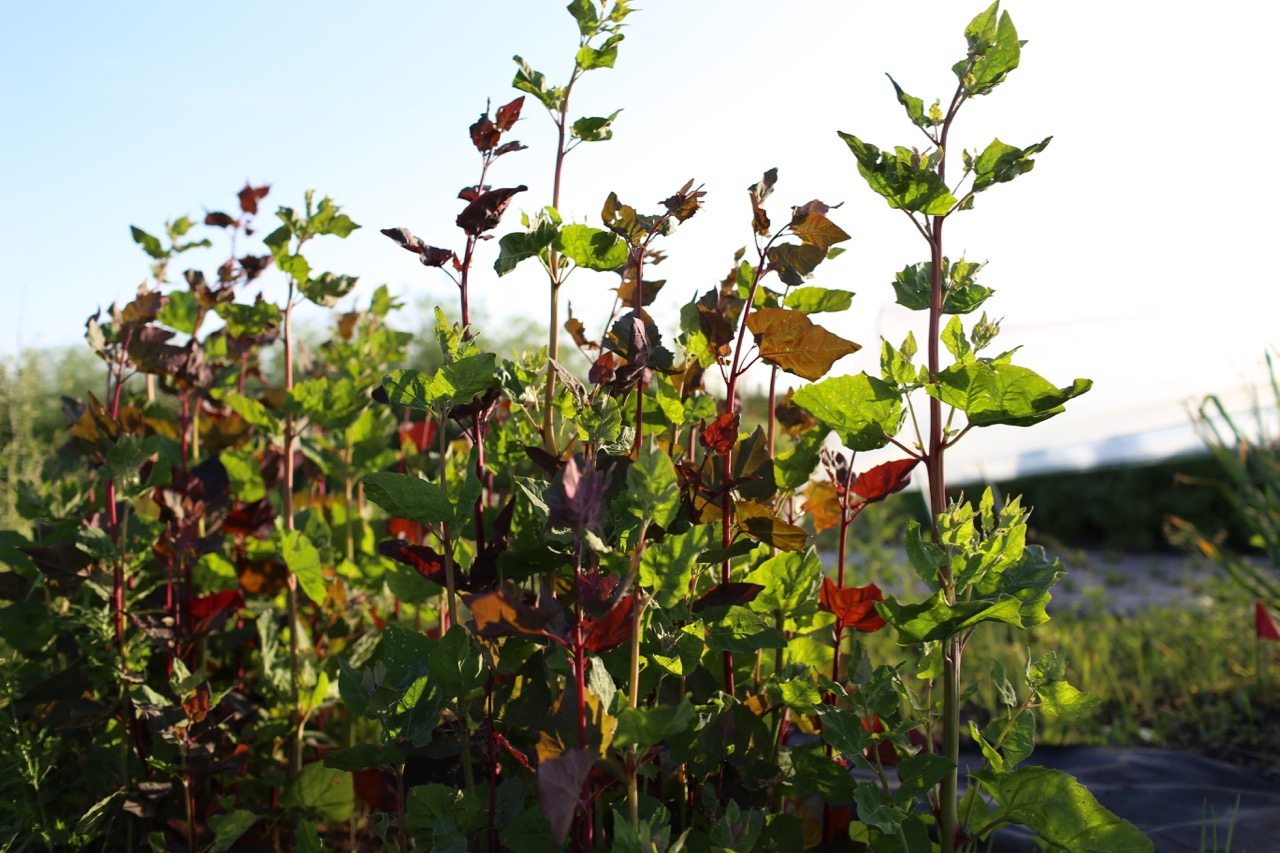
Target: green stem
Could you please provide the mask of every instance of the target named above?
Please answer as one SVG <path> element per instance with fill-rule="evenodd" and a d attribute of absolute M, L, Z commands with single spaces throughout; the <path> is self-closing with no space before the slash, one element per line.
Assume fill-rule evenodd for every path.
<path fill-rule="evenodd" d="M 289 651 L 293 730 L 291 747 L 290 778 L 294 777 L 302 770 L 303 728 L 300 702 L 301 696 L 298 635 L 300 627 L 296 574 L 290 571 L 286 583 L 289 626 Z M 284 471 L 282 481 L 283 522 L 287 532 L 295 531 L 295 523 L 293 502 L 295 422 L 292 413 L 286 413 L 284 435 Z M 293 342 L 292 323 L 295 282 L 290 276 L 283 323 L 285 391 L 290 393 L 294 385 L 293 366 Z"/>

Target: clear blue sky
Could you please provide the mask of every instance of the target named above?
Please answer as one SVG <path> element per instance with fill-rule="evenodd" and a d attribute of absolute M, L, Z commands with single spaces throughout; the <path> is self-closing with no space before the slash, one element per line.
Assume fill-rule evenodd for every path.
<path fill-rule="evenodd" d="M 321 267 L 361 276 L 365 291 L 383 280 L 408 298 L 453 302 L 453 292 L 376 232 L 404 224 L 430 241 L 451 245 L 458 187 L 474 181 L 475 158 L 465 133 L 487 99 L 508 100 L 515 52 L 558 79 L 570 63 L 577 33 L 560 0 L 494 0 L 490 2 L 11 3 L 0 38 L 0 113 L 5 117 L 0 216 L 0 356 L 24 347 L 74 344 L 94 307 L 127 298 L 146 275 L 146 259 L 129 239 L 129 224 L 157 231 L 165 219 L 230 206 L 245 179 L 273 184 L 267 205 L 298 204 L 307 186 L 334 197 L 365 229 L 315 254 Z M 984 281 L 999 290 L 990 307 L 1006 317 L 1007 342 L 1027 344 L 1022 362 L 1063 383 L 1080 374 L 1097 379 L 1096 390 L 1076 404 L 1075 430 L 1086 437 L 1177 415 L 1182 399 L 1237 382 L 1274 336 L 1280 306 L 1273 254 L 1275 216 L 1268 203 L 1280 188 L 1268 151 L 1275 127 L 1273 50 L 1280 14 L 1265 3 L 1120 4 L 1091 0 L 1068 4 L 1014 0 L 1005 4 L 1029 44 L 1008 85 L 968 108 L 956 132 L 963 146 L 983 146 L 994 136 L 1021 146 L 1054 135 L 1035 172 L 989 194 L 950 231 L 955 252 L 991 261 Z M 667 288 L 655 313 L 670 324 L 679 303 L 717 279 L 749 235 L 745 187 L 772 165 L 782 174 L 772 203 L 781 209 L 817 197 L 846 205 L 833 216 L 855 238 L 815 283 L 857 290 L 854 311 L 832 327 L 868 346 L 837 369 L 874 369 L 877 333 L 900 337 L 908 322 L 891 303 L 891 272 L 922 257 L 910 225 L 863 187 L 835 130 L 856 132 L 879 145 L 916 143 L 882 74 L 887 71 L 925 101 L 951 92 L 950 65 L 963 54 L 962 27 L 981 5 L 942 0 L 893 3 L 833 0 L 788 4 L 757 0 L 648 0 L 632 18 L 616 69 L 586 78 L 575 113 L 598 114 L 622 107 L 615 140 L 571 156 L 563 207 L 570 218 L 594 222 L 610 189 L 643 209 L 693 177 L 707 185 L 707 208 L 668 241 Z M 493 181 L 531 186 L 515 205 L 533 209 L 549 200 L 551 125 L 531 102 L 516 134 L 532 148 L 501 160 Z M 515 316 L 544 317 L 545 298 L 538 278 L 519 274 L 479 284 L 479 300 L 495 324 Z M 591 316 L 607 310 L 609 279 L 582 273 L 567 289 L 577 311 Z"/>

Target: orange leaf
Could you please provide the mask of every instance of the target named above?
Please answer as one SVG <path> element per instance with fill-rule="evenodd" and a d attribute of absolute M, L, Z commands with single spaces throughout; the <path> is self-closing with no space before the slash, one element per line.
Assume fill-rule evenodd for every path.
<path fill-rule="evenodd" d="M 813 520 L 815 533 L 838 526 L 841 519 L 841 509 L 838 495 L 835 485 L 828 481 L 811 481 L 805 489 L 805 501 L 802 505 L 802 509 Z"/>
<path fill-rule="evenodd" d="M 761 308 L 749 314 L 745 323 L 754 336 L 763 360 L 793 374 L 812 381 L 822 378 L 837 360 L 860 349 L 860 345 L 832 333 L 811 321 L 808 316 L 797 310 L 781 308 Z"/>
<path fill-rule="evenodd" d="M 703 446 L 721 455 L 729 453 L 737 443 L 739 419 L 738 414 L 726 412 L 720 415 L 700 432 L 700 441 Z"/>
<path fill-rule="evenodd" d="M 841 627 L 850 628 L 869 633 L 883 628 L 886 622 L 876 611 L 875 602 L 884 599 L 882 591 L 873 583 L 863 587 L 852 587 L 840 588 L 829 578 L 824 578 L 819 596 L 820 608 L 835 615 Z"/>

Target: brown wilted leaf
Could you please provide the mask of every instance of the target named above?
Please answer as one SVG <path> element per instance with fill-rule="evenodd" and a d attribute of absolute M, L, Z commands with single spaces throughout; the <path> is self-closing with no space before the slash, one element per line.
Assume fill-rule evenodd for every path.
<path fill-rule="evenodd" d="M 817 247 L 824 253 L 828 252 L 835 244 L 849 240 L 849 235 L 829 220 L 825 215 L 830 208 L 819 200 L 815 200 L 794 209 L 790 228 L 805 244 Z"/>
<path fill-rule="evenodd" d="M 746 320 L 747 327 L 754 335 L 763 360 L 793 374 L 812 381 L 822 378 L 837 360 L 860 349 L 860 345 L 832 333 L 814 323 L 803 312 L 782 308 L 762 308 L 750 313 Z"/>
<path fill-rule="evenodd" d="M 765 171 L 761 181 L 748 187 L 753 213 L 753 230 L 759 236 L 768 236 L 771 228 L 771 223 L 762 205 L 772 192 L 778 176 L 776 167 Z"/>
<path fill-rule="evenodd" d="M 701 199 L 705 196 L 705 192 L 700 190 L 693 190 L 693 182 L 691 178 L 678 192 L 661 202 L 667 210 L 678 222 L 683 222 L 690 218 L 700 209 Z"/>

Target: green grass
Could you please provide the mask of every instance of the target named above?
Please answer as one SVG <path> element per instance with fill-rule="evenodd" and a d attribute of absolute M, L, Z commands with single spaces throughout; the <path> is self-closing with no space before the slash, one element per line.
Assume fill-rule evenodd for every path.
<path fill-rule="evenodd" d="M 978 632 L 966 650 L 965 668 L 981 682 L 966 711 L 983 721 L 999 707 L 995 689 L 985 675 L 993 657 L 1002 660 L 1011 676 L 1024 667 L 1029 649 L 1035 659 L 1052 649 L 1067 657 L 1071 682 L 1102 700 L 1091 716 L 1069 722 L 1037 719 L 1040 744 L 1104 744 L 1182 749 L 1253 768 L 1280 779 L 1280 682 L 1280 643 L 1264 643 L 1262 650 L 1263 678 L 1257 679 L 1252 603 L 1226 583 L 1212 583 L 1210 595 L 1185 605 L 1155 608 L 1133 615 L 1115 615 L 1100 609 L 1084 613 L 1062 613 L 1032 633 L 988 626 Z"/>

